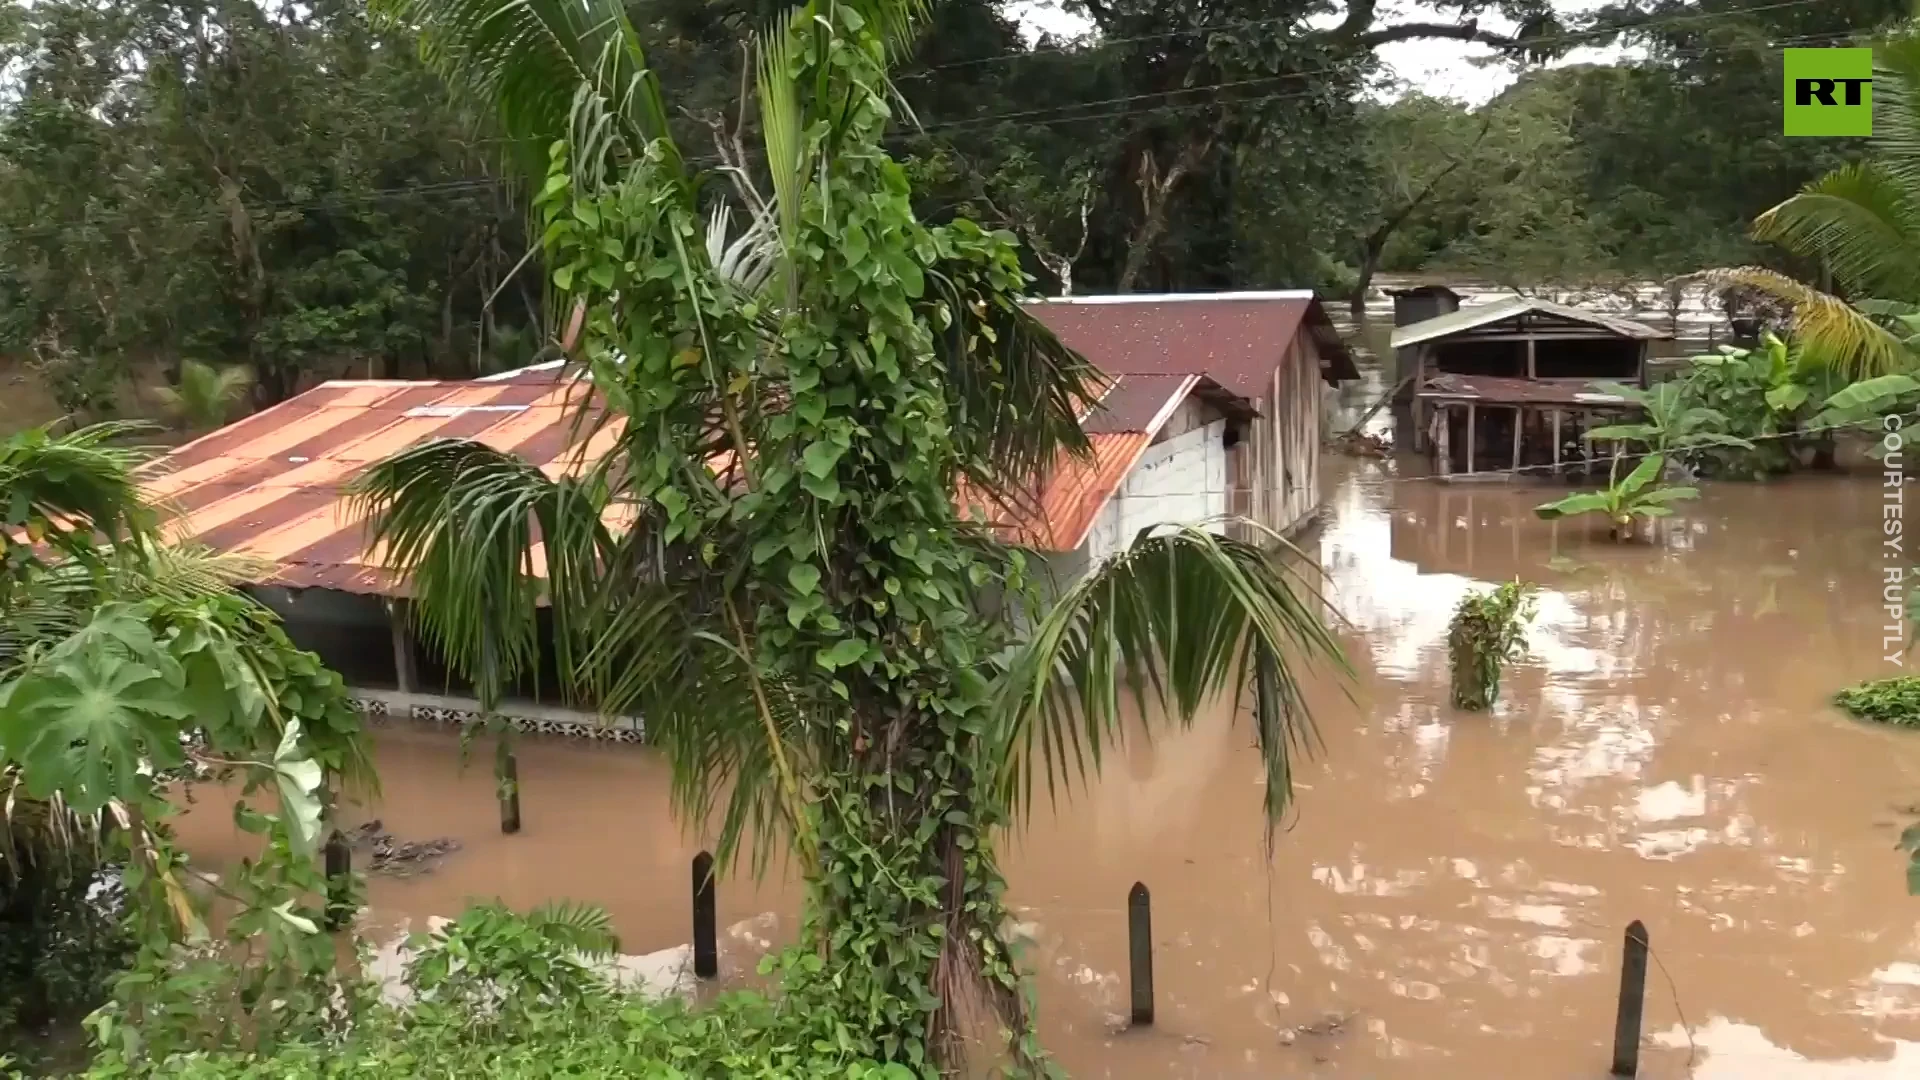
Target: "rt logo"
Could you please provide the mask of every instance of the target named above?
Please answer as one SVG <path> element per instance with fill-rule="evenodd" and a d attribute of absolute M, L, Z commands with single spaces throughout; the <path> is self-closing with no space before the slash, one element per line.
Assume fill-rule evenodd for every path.
<path fill-rule="evenodd" d="M 1783 135 L 1792 136 L 1867 136 L 1873 133 L 1872 87 L 1873 51 L 1869 48 L 1796 48 L 1784 50 L 1785 88 Z"/>

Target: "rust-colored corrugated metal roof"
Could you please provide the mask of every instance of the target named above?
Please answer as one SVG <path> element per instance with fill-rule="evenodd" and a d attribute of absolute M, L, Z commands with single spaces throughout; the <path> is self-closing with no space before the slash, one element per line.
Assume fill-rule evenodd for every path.
<path fill-rule="evenodd" d="M 1356 377 L 1353 361 L 1312 292 L 1297 292 L 1103 296 L 1039 301 L 1025 306 L 1063 342 L 1108 374 L 1203 374 L 1249 400 L 1267 394 L 1274 371 L 1304 320 L 1316 329 L 1327 381 Z"/>
<path fill-rule="evenodd" d="M 1089 534 L 1098 517 L 1153 439 L 1151 431 L 1089 433 L 1092 455 L 1089 460 L 1067 459 L 1056 466 L 1035 501 L 1017 512 L 989 516 L 1010 542 L 1042 551 L 1065 552 L 1076 550 Z"/>
<path fill-rule="evenodd" d="M 1434 401 L 1454 400 L 1484 402 L 1492 404 L 1531 404 L 1597 408 L 1637 408 L 1628 399 L 1595 391 L 1589 381 L 1532 380 L 1521 378 L 1480 375 L 1445 374 L 1429 379 L 1420 389 L 1417 396 Z"/>
<path fill-rule="evenodd" d="M 417 442 L 436 437 L 468 437 L 521 456 L 555 476 L 596 460 L 610 450 L 620 428 L 610 424 L 598 431 L 583 449 L 569 449 L 582 382 L 529 376 L 478 382 L 330 382 L 174 450 L 142 474 L 147 494 L 180 510 L 172 535 L 195 539 L 216 551 L 248 555 L 275 568 L 265 583 L 387 595 L 404 594 L 404 583 L 388 580 L 377 552 L 367 551 L 365 523 L 354 517 L 345 488 L 367 466 Z M 1099 514 L 1178 403 L 1197 388 L 1224 394 L 1212 381 L 1188 374 L 1117 377 L 1085 420 L 1093 447 L 1091 460 L 1064 459 L 1023 512 L 991 514 L 989 518 L 1013 539 L 1047 551 L 1077 549 Z"/>
<path fill-rule="evenodd" d="M 146 470 L 142 485 L 149 495 L 182 511 L 172 530 L 218 551 L 249 555 L 277 568 L 271 583 L 377 593 L 395 591 L 378 570 L 379 560 L 366 550 L 364 526 L 350 514 L 345 485 L 368 465 L 410 445 L 433 437 L 468 437 L 517 454 L 555 474 L 606 451 L 616 431 L 609 424 L 580 455 L 568 452 L 573 412 L 568 400 L 577 383 L 330 382 L 172 451 Z"/>

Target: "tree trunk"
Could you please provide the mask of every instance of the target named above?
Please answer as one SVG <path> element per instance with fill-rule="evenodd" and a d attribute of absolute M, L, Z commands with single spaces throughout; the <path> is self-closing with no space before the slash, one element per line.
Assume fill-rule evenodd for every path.
<path fill-rule="evenodd" d="M 1115 289 L 1120 293 L 1132 293 L 1139 276 L 1167 228 L 1169 203 L 1178 185 L 1200 166 L 1212 149 L 1219 133 L 1216 125 L 1190 136 L 1172 166 L 1161 176 L 1151 149 L 1142 153 L 1136 180 L 1141 194 L 1143 215 L 1140 225 L 1129 242 L 1127 255 Z"/>

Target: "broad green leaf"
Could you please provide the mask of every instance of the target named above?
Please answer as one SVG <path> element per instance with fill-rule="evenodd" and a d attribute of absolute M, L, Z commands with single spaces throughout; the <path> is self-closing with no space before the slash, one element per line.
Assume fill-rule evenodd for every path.
<path fill-rule="evenodd" d="M 1549 520 L 1587 513 L 1608 512 L 1612 505 L 1606 493 L 1596 492 L 1586 492 L 1568 496 L 1555 502 L 1540 505 L 1535 508 L 1536 515 L 1543 519 Z"/>
<path fill-rule="evenodd" d="M 1659 504 L 1676 501 L 1694 500 L 1700 496 L 1696 488 L 1675 486 L 1659 488 L 1644 492 L 1638 496 L 1637 505 Z"/>
<path fill-rule="evenodd" d="M 810 443 L 803 454 L 803 466 L 809 474 L 817 478 L 824 478 L 832 473 L 843 453 L 842 447 L 824 440 Z"/>
<path fill-rule="evenodd" d="M 1585 438 L 1590 441 L 1631 441 L 1654 442 L 1661 434 L 1661 430 L 1657 427 L 1647 424 L 1606 425 L 1586 431 Z"/>
<path fill-rule="evenodd" d="M 1629 475 L 1618 483 L 1618 490 L 1621 495 L 1631 496 L 1652 482 L 1660 475 L 1665 463 L 1664 455 L 1656 454 L 1647 454 Z"/>
<path fill-rule="evenodd" d="M 1799 408 L 1808 399 L 1809 391 L 1805 385 L 1798 383 L 1784 383 L 1768 390 L 1765 397 L 1769 407 L 1776 412 L 1789 413 Z"/>
<path fill-rule="evenodd" d="M 865 641 L 855 638 L 846 638 L 835 644 L 832 648 L 819 651 L 815 659 L 819 666 L 829 671 L 836 670 L 856 661 L 867 653 L 867 645 Z"/>
<path fill-rule="evenodd" d="M 132 800 L 143 796 L 152 785 L 142 766 L 167 770 L 185 761 L 180 741 L 182 722 L 191 717 L 172 659 L 163 655 L 144 626 L 127 622 L 125 610 L 103 608 L 96 621 L 56 648 L 48 658 L 15 676 L 0 699 L 0 742 L 22 766 L 29 789 L 39 798 L 59 793 L 82 815 L 97 812 L 113 799 Z M 130 639 L 144 656 L 124 644 Z"/>
<path fill-rule="evenodd" d="M 315 935 L 320 932 L 317 924 L 308 918 L 292 911 L 294 900 L 289 900 L 273 907 L 271 911 L 290 927 L 306 935 Z"/>
<path fill-rule="evenodd" d="M 300 741 L 301 724 L 297 718 L 289 720 L 272 762 L 276 786 L 288 830 L 296 850 L 303 854 L 311 854 L 317 842 L 322 811 L 319 795 L 324 773 L 320 765 L 305 757 Z"/>
<path fill-rule="evenodd" d="M 807 594 L 814 592 L 821 578 L 821 570 L 812 564 L 796 563 L 788 569 L 788 582 L 798 593 Z"/>
<path fill-rule="evenodd" d="M 1920 381 L 1906 374 L 1889 374 L 1858 381 L 1837 392 L 1825 402 L 1822 415 L 1829 423 L 1840 422 L 1841 418 L 1848 418 L 1877 411 L 1902 396 L 1920 391 Z"/>

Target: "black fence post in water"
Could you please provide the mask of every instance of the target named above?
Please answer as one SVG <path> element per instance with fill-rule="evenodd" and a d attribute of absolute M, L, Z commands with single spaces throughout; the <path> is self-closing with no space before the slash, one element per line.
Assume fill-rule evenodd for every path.
<path fill-rule="evenodd" d="M 1625 931 L 1621 985 L 1615 1031 L 1611 1076 L 1628 1078 L 1637 1077 L 1638 1070 L 1649 947 L 1648 935 L 1643 923 L 1635 919 Z"/>
<path fill-rule="evenodd" d="M 342 833 L 336 829 L 331 831 L 324 847 L 324 872 L 327 883 L 326 928 L 330 931 L 337 931 L 345 927 L 353 914 L 349 900 L 351 889 L 351 849 Z"/>
<path fill-rule="evenodd" d="M 714 859 L 710 853 L 702 850 L 692 861 L 693 939 L 695 974 L 703 979 L 717 976 L 717 938 L 716 893 L 713 869 Z"/>
<path fill-rule="evenodd" d="M 517 755 L 503 747 L 497 765 L 497 782 L 499 787 L 500 825 L 503 834 L 515 834 L 522 830 L 520 792 L 517 776 Z"/>
<path fill-rule="evenodd" d="M 1137 1026 L 1151 1026 L 1154 1021 L 1153 958 L 1149 890 L 1143 883 L 1135 882 L 1128 895 L 1130 972 L 1131 978 L 1131 1023 Z"/>

